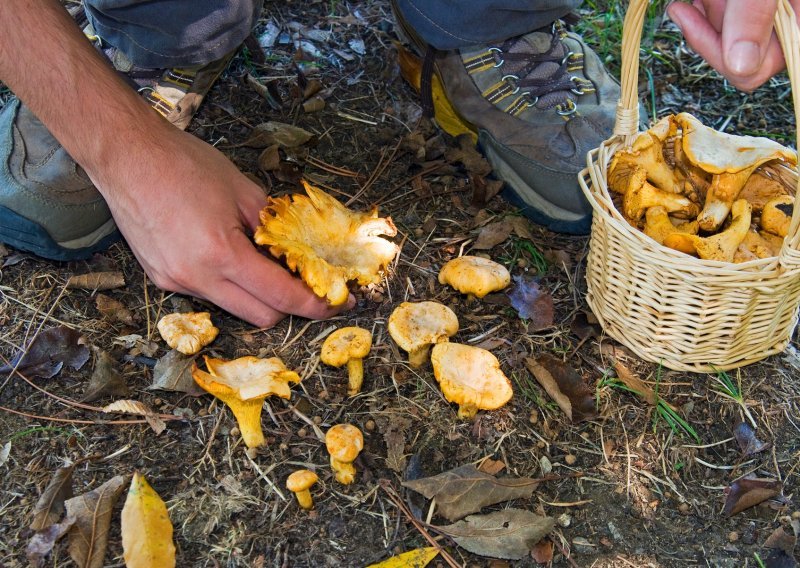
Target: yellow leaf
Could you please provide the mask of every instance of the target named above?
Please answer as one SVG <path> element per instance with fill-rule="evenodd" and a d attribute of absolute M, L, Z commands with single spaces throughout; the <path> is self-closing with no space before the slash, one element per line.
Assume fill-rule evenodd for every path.
<path fill-rule="evenodd" d="M 174 568 L 176 564 L 175 555 L 175 547 L 172 540 L 173 528 L 169 518 L 166 506 L 159 496 L 147 482 L 144 476 L 136 472 L 133 477 L 126 501 L 121 514 L 121 530 L 125 564 L 127 568 Z"/>
<path fill-rule="evenodd" d="M 376 564 L 368 566 L 366 568 L 424 568 L 438 553 L 438 549 L 434 547 L 427 547 L 413 550 L 394 556 Z"/>

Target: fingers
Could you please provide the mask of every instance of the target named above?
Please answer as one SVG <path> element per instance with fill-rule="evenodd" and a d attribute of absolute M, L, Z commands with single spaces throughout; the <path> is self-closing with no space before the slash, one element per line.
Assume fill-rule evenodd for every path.
<path fill-rule="evenodd" d="M 722 50 L 725 67 L 741 79 L 746 79 L 757 74 L 764 62 L 772 35 L 774 19 L 777 8 L 777 0 L 761 0 L 754 2 L 747 0 L 728 0 L 724 16 L 722 31 Z"/>
<path fill-rule="evenodd" d="M 234 283 L 229 281 L 223 281 L 215 286 L 214 293 L 216 297 L 207 299 L 226 311 L 260 328 L 269 328 L 281 321 L 287 314 L 274 309 Z"/>

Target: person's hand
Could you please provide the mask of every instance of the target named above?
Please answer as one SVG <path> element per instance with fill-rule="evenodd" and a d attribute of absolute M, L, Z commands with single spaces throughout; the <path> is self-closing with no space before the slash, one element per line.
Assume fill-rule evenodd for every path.
<path fill-rule="evenodd" d="M 269 327 L 290 313 L 316 319 L 329 317 L 340 311 L 329 307 L 300 280 L 260 253 L 249 239 L 258 223 L 258 212 L 267 203 L 263 191 L 245 176 L 219 151 L 191 135 L 181 131 L 162 121 L 164 127 L 157 133 L 148 133 L 142 138 L 131 135 L 130 153 L 119 157 L 119 161 L 88 172 L 92 180 L 107 200 L 119 228 L 147 274 L 160 288 L 201 297 L 260 327 Z"/>
<path fill-rule="evenodd" d="M 679 27 L 690 46 L 736 87 L 745 91 L 752 91 L 786 67 L 779 41 L 773 31 L 774 18 L 777 8 L 777 0 L 695 0 L 692 4 L 674 2 L 667 7 L 668 15 Z M 796 12 L 800 9 L 800 0 L 790 0 Z"/>

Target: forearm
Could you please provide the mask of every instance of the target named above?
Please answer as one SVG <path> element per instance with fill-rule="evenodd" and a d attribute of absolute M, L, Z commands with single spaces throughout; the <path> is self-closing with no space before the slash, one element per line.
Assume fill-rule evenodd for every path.
<path fill-rule="evenodd" d="M 107 61 L 95 50 L 63 8 L 54 0 L 1 0 L 0 5 L 0 78 L 42 121 L 76 161 L 92 175 L 121 163 L 120 149 L 123 142 L 144 147 L 155 131 L 168 125 L 120 78 Z"/>

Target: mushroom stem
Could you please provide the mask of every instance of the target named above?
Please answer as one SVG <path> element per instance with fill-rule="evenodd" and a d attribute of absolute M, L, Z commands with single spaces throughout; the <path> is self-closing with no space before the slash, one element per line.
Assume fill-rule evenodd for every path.
<path fill-rule="evenodd" d="M 304 490 L 296 491 L 295 494 L 299 505 L 302 509 L 309 510 L 313 508 L 313 501 L 309 488 Z"/>
<path fill-rule="evenodd" d="M 349 379 L 348 384 L 348 396 L 355 396 L 360 392 L 363 380 L 363 360 L 359 358 L 360 359 L 350 359 L 347 364 L 348 374 Z"/>
<path fill-rule="evenodd" d="M 335 473 L 335 477 L 338 482 L 347 485 L 353 483 L 355 479 L 356 471 L 352 463 L 343 462 L 339 461 L 332 457 L 330 459 L 330 464 Z"/>
<path fill-rule="evenodd" d="M 430 344 L 426 344 L 415 350 L 409 351 L 409 363 L 412 368 L 419 368 L 423 366 L 429 358 L 431 346 Z"/>
<path fill-rule="evenodd" d="M 466 420 L 472 419 L 477 413 L 478 409 L 475 404 L 468 403 L 464 403 L 459 406 L 458 414 L 458 418 Z"/>
<path fill-rule="evenodd" d="M 228 406 L 236 418 L 243 440 L 248 448 L 258 447 L 264 445 L 265 440 L 261 426 L 261 414 L 265 398 L 261 397 L 242 401 L 235 399 L 228 400 L 222 399 Z"/>

